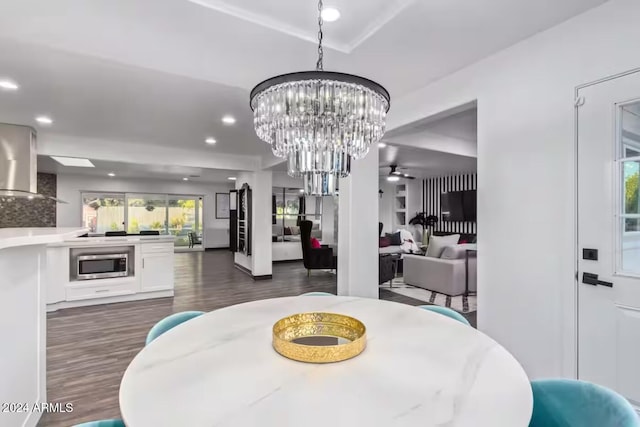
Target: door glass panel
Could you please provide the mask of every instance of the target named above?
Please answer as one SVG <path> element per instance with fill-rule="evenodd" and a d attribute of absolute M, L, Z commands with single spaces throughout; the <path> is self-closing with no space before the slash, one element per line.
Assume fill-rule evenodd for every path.
<path fill-rule="evenodd" d="M 83 227 L 88 228 L 91 233 L 96 233 L 103 234 L 108 231 L 123 231 L 125 222 L 125 198 L 124 194 L 108 194 L 82 193 L 83 204 L 82 217 Z"/>
<path fill-rule="evenodd" d="M 128 214 L 128 228 L 127 232 L 130 234 L 137 234 L 141 231 L 153 230 L 157 231 L 161 234 L 167 234 L 167 201 L 165 195 L 156 195 L 128 194 L 127 200 Z"/>
<path fill-rule="evenodd" d="M 640 210 L 639 186 L 640 170 L 640 162 L 636 161 L 624 161 L 623 176 L 624 195 L 623 200 L 623 213 L 628 214 L 638 214 Z"/>
<path fill-rule="evenodd" d="M 619 110 L 620 130 L 620 139 L 621 146 L 619 159 L 622 167 L 621 175 L 622 183 L 621 211 L 620 238 L 620 250 L 618 256 L 618 264 L 623 272 L 639 274 L 640 270 L 640 148 L 640 101 L 622 106 Z"/>
<path fill-rule="evenodd" d="M 169 232 L 176 236 L 175 245 L 186 247 L 202 247 L 202 199 L 197 197 L 191 196 L 173 195 L 169 197 Z"/>

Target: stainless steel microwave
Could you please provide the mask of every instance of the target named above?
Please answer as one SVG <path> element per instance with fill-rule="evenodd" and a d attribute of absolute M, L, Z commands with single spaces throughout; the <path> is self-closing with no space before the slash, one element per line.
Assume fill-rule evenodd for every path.
<path fill-rule="evenodd" d="M 107 253 L 106 254 L 84 255 L 77 256 L 77 265 L 76 276 L 77 280 L 83 280 L 107 278 L 120 277 L 124 277 L 128 276 L 128 254 L 124 253 L 113 254 Z"/>

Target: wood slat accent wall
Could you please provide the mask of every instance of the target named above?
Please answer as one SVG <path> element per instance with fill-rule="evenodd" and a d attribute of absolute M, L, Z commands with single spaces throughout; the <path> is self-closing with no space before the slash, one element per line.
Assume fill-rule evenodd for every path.
<path fill-rule="evenodd" d="M 477 174 L 467 174 L 439 177 L 423 179 L 423 211 L 428 215 L 434 215 L 438 217 L 438 222 L 433 231 L 476 234 L 476 221 L 471 222 L 467 221 L 462 222 L 442 221 L 442 217 L 440 209 L 440 195 L 445 192 L 471 190 L 477 190 Z"/>

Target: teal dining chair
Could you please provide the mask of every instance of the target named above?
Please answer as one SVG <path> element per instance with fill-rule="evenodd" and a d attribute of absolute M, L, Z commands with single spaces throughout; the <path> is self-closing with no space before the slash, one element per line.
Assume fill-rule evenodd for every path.
<path fill-rule="evenodd" d="M 324 292 L 309 292 L 307 293 L 302 294 L 299 296 L 335 296 L 335 295 L 330 293 Z"/>
<path fill-rule="evenodd" d="M 107 420 L 94 421 L 75 425 L 72 427 L 126 427 L 123 421 L 119 419 L 111 419 Z"/>
<path fill-rule="evenodd" d="M 422 305 L 417 307 L 418 308 L 444 315 L 448 317 L 470 326 L 470 324 L 467 319 L 458 312 L 449 308 L 444 307 L 436 305 Z"/>
<path fill-rule="evenodd" d="M 200 316 L 205 313 L 201 311 L 185 311 L 183 312 L 176 313 L 166 317 L 158 322 L 152 327 L 147 336 L 145 345 L 147 345 L 164 333 L 173 328 L 183 323 L 196 317 Z"/>
<path fill-rule="evenodd" d="M 583 381 L 562 379 L 544 379 L 531 381 L 531 385 L 534 399 L 533 412 L 529 427 L 640 427 L 640 420 L 634 409 L 626 399 L 612 390 L 595 384 Z"/>

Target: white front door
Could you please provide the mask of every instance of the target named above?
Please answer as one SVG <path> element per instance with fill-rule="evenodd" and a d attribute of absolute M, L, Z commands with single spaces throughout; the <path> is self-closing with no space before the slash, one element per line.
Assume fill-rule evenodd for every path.
<path fill-rule="evenodd" d="M 631 401 L 636 407 L 640 406 L 640 142 L 640 73 L 635 73 L 579 89 L 579 96 L 585 101 L 578 109 L 578 375 L 580 379 L 595 382 L 615 390 Z"/>

